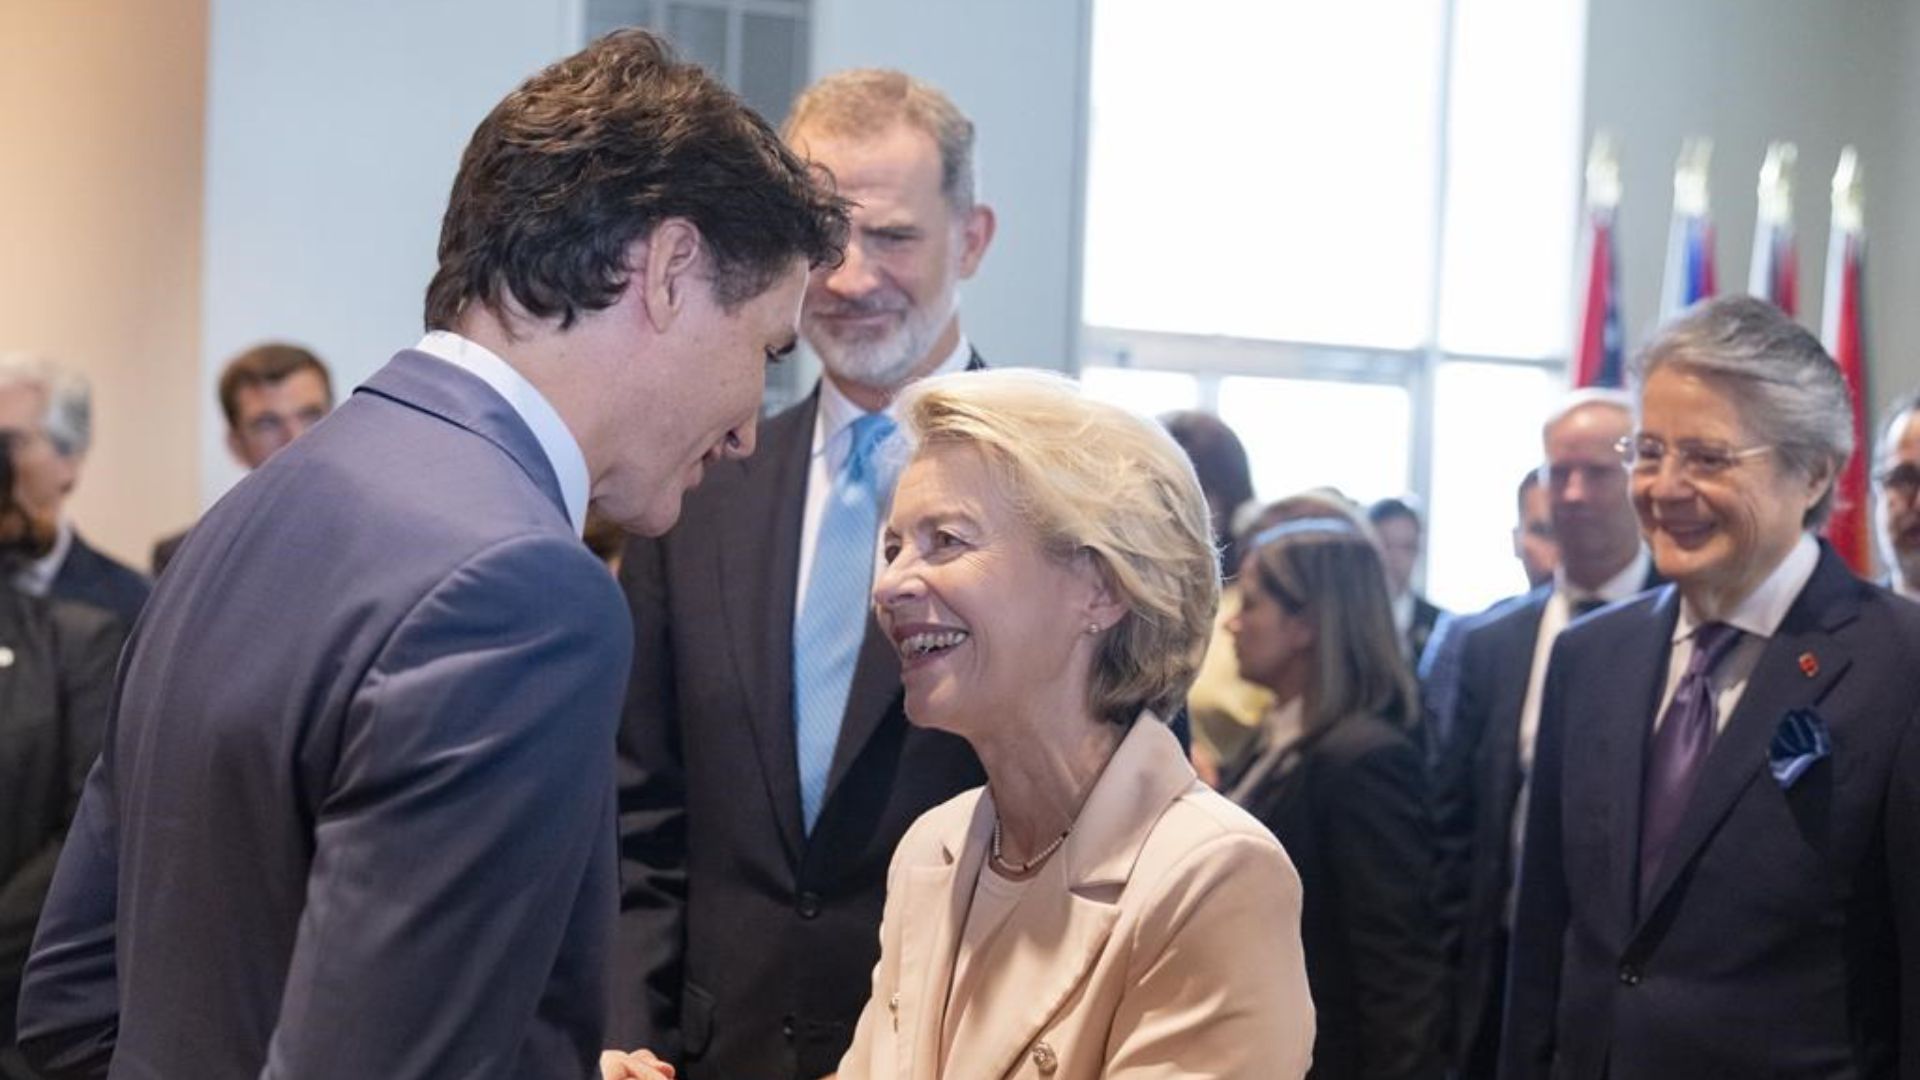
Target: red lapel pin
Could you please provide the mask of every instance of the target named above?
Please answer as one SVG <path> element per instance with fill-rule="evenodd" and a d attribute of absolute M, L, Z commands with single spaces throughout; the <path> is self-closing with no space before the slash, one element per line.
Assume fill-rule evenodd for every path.
<path fill-rule="evenodd" d="M 1815 655 L 1811 652 L 1803 652 L 1798 658 L 1798 664 L 1805 677 L 1814 678 L 1819 672 L 1819 663 Z"/>

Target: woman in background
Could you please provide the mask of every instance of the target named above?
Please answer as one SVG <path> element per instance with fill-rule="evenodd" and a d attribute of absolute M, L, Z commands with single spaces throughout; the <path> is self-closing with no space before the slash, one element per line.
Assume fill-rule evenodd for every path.
<path fill-rule="evenodd" d="M 1275 698 L 1254 757 L 1223 789 L 1270 828 L 1296 862 L 1305 894 L 1302 927 L 1309 981 L 1319 1017 L 1312 1080 L 1376 1079 L 1439 1076 L 1439 1032 L 1444 1010 L 1444 974 L 1430 892 L 1433 861 L 1422 758 L 1409 732 L 1416 715 L 1416 691 L 1397 644 L 1380 555 L 1364 529 L 1348 516 L 1295 519 L 1269 529 L 1252 540 L 1237 582 L 1242 607 L 1230 626 L 1241 676 L 1271 690 Z"/>

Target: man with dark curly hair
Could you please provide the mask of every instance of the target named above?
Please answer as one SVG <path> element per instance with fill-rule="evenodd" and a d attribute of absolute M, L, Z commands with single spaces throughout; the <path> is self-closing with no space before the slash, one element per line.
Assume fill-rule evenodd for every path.
<path fill-rule="evenodd" d="M 19 1030 L 25 1052 L 51 1073 L 150 1077 L 557 1078 L 592 1074 L 603 1042 L 606 966 L 615 912 L 614 735 L 633 644 L 621 592 L 580 539 L 589 506 L 635 533 L 664 532 L 708 465 L 751 453 L 766 362 L 792 346 L 808 266 L 839 258 L 846 210 L 736 97 L 644 31 L 621 31 L 542 71 L 506 97 L 476 129 L 454 182 L 426 304 L 427 336 L 374 375 L 324 423 L 257 469 L 195 527 L 126 650 L 102 759 L 89 780 L 27 971 Z M 659 1076 L 647 1058 L 601 1061 L 605 1076 Z"/>

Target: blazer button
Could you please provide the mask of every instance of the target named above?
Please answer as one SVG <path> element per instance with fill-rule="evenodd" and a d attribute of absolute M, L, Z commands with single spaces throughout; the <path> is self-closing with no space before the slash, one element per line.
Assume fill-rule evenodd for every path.
<path fill-rule="evenodd" d="M 794 1038 L 796 1033 L 795 1020 L 791 1013 L 782 1018 L 782 1033 L 784 1037 L 790 1041 Z"/>
<path fill-rule="evenodd" d="M 1050 1076 L 1056 1072 L 1058 1065 L 1057 1055 L 1051 1046 L 1043 1041 L 1035 1044 L 1030 1051 L 1030 1057 L 1039 1073 L 1044 1076 Z"/>
<path fill-rule="evenodd" d="M 797 899 L 797 910 L 802 918 L 810 920 L 818 917 L 821 911 L 820 897 L 815 893 L 808 891 L 800 893 Z"/>
<path fill-rule="evenodd" d="M 1619 980 L 1622 984 L 1630 987 L 1639 985 L 1643 977 L 1643 973 L 1639 967 L 1631 964 L 1624 964 L 1620 967 L 1618 975 Z"/>

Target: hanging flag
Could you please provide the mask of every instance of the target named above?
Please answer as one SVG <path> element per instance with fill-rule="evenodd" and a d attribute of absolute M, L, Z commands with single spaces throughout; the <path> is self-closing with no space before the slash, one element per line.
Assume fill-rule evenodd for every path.
<path fill-rule="evenodd" d="M 1793 143 L 1775 142 L 1770 144 L 1759 176 L 1757 217 L 1748 290 L 1751 295 L 1769 301 L 1789 315 L 1797 315 L 1798 256 L 1792 210 L 1793 173 L 1798 151 Z"/>
<path fill-rule="evenodd" d="M 1855 451 L 1838 479 L 1834 511 L 1827 525 L 1827 535 L 1834 548 L 1857 574 L 1869 573 L 1871 553 L 1868 507 L 1867 463 L 1870 452 L 1865 409 L 1867 404 L 1864 295 L 1864 235 L 1859 166 L 1854 147 L 1843 149 L 1832 184 L 1832 216 L 1824 294 L 1823 342 L 1846 378 L 1852 403 Z"/>
<path fill-rule="evenodd" d="M 1689 138 L 1684 142 L 1675 172 L 1673 214 L 1664 280 L 1660 318 L 1665 321 L 1695 302 L 1717 294 L 1714 252 L 1714 234 L 1709 209 L 1708 183 L 1712 141 L 1707 138 Z"/>
<path fill-rule="evenodd" d="M 1620 387 L 1624 383 L 1623 344 L 1620 314 L 1615 226 L 1621 191 L 1618 157 L 1611 134 L 1597 133 L 1589 153 L 1586 169 L 1587 228 L 1583 237 L 1585 277 L 1573 376 L 1574 387 Z"/>

